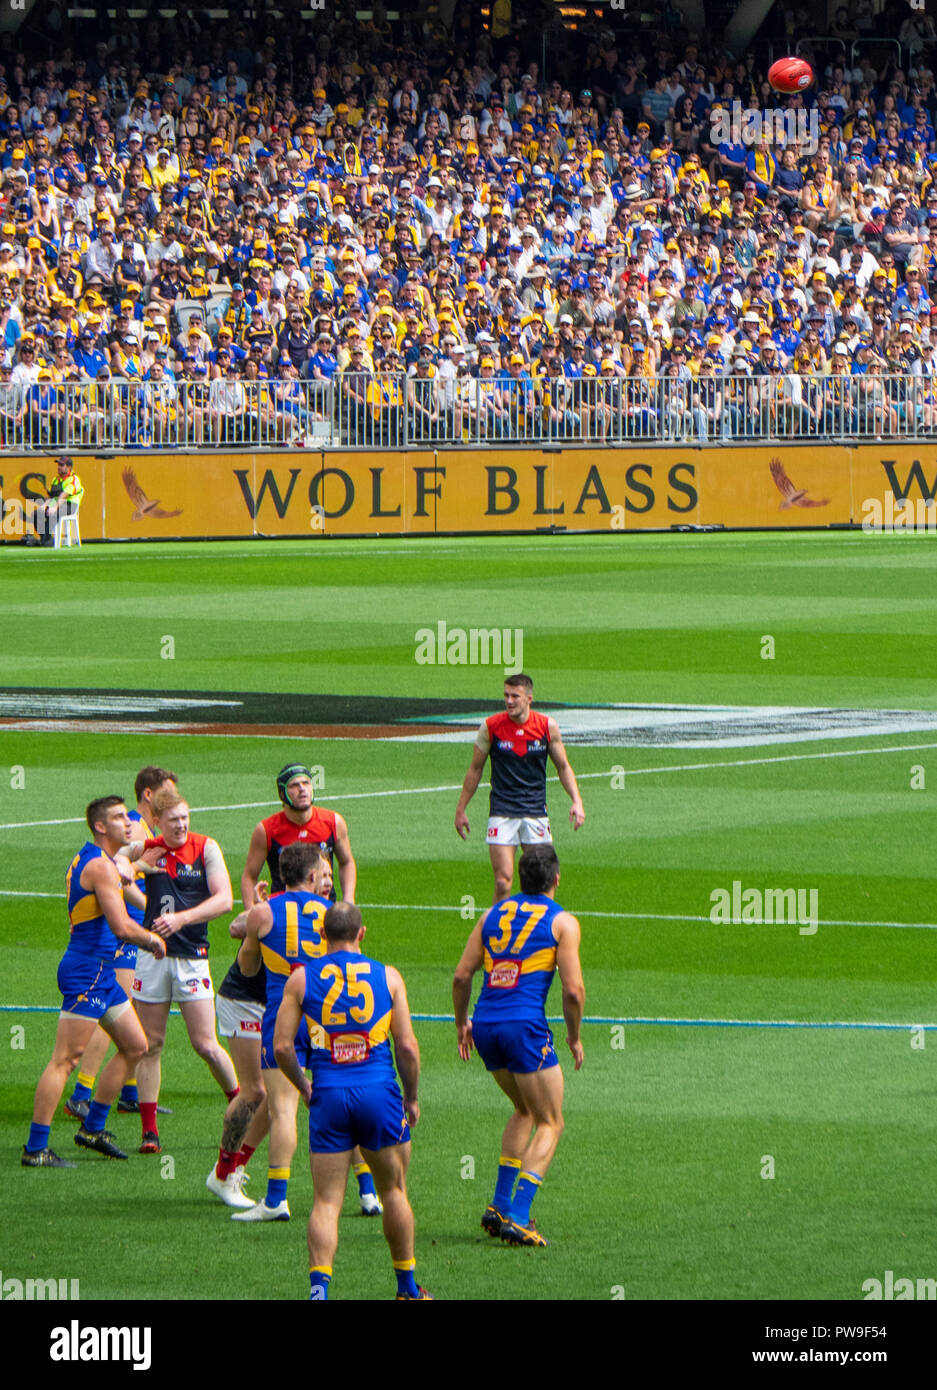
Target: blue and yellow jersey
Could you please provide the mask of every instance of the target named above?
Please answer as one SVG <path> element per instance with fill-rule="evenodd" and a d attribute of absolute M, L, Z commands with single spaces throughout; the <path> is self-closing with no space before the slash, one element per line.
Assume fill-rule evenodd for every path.
<path fill-rule="evenodd" d="M 129 819 L 133 822 L 142 824 L 146 832 L 146 841 L 155 838 L 152 828 L 148 825 L 142 816 L 136 809 L 128 810 Z M 142 926 L 144 917 L 144 910 L 125 900 L 125 909 L 132 920 L 137 924 Z M 134 877 L 135 886 L 145 894 L 145 871 L 141 868 L 137 868 Z"/>
<path fill-rule="evenodd" d="M 82 848 L 70 864 L 66 877 L 66 893 L 70 927 L 68 952 L 98 959 L 112 960 L 119 943 L 102 912 L 95 893 L 82 887 L 80 881 L 84 868 L 97 857 L 109 857 L 102 849 L 88 841 Z"/>
<path fill-rule="evenodd" d="M 545 1002 L 556 968 L 556 944 L 551 925 L 562 907 L 547 896 L 520 893 L 493 906 L 482 923 L 484 981 L 472 1018 L 483 1022 L 543 1020 Z"/>
<path fill-rule="evenodd" d="M 281 1001 L 285 985 L 292 972 L 324 954 L 326 945 L 320 933 L 324 916 L 330 905 L 328 900 L 307 891 L 286 891 L 271 897 L 268 903 L 274 920 L 269 931 L 259 942 L 266 975 L 266 990 L 267 1012 L 275 1016 Z"/>
<path fill-rule="evenodd" d="M 386 980 L 386 966 L 355 951 L 332 951 L 320 960 L 306 966 L 306 991 L 301 1009 L 308 1025 L 311 1046 L 310 1059 L 314 1088 L 377 1085 L 396 1078 L 389 1039 L 392 1019 L 392 1000 Z"/>

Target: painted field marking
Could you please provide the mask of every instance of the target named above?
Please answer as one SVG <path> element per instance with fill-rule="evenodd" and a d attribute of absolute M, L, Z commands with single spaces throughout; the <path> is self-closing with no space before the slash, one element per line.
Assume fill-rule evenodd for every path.
<path fill-rule="evenodd" d="M 900 752 L 931 750 L 937 748 L 937 741 L 910 745 L 898 745 L 868 749 L 843 750 L 675 765 L 665 765 L 624 771 L 625 778 L 644 775 L 775 764 L 800 761 L 882 755 Z M 327 798 L 330 803 L 358 799 L 368 799 L 460 791 L 462 783 L 439 786 L 339 794 Z M 0 831 L 59 825 L 84 823 L 84 816 L 37 821 L 0 824 Z M 262 809 L 281 804 L 268 801 L 256 803 L 192 807 L 192 814 L 235 811 L 243 809 Z M 602 778 L 610 779 L 613 774 L 610 769 L 605 771 L 577 774 L 578 781 Z M 546 778 L 549 783 L 558 783 L 560 778 L 554 776 Z M 483 790 L 490 784 L 482 783 L 479 790 Z"/>
<path fill-rule="evenodd" d="M 711 923 L 711 918 L 707 915 L 669 914 L 633 912 L 613 912 L 577 907 L 577 916 L 587 918 L 642 921 L 662 921 Z M 937 930 L 937 923 L 881 921 L 873 920 L 820 919 L 818 925 L 833 926 L 898 928 Z M 358 903 L 359 908 L 366 911 L 381 910 L 408 912 L 430 912 L 435 913 L 462 912 L 462 908 L 456 905 L 365 903 Z M 64 900 L 64 893 L 0 889 L 0 897 L 39 898 Z"/>
<path fill-rule="evenodd" d="M 937 1031 L 937 1024 L 854 1021 L 780 1020 L 694 1019 L 659 1017 L 615 1017 L 589 1016 L 582 1019 L 583 1024 L 604 1026 L 611 1025 L 744 1028 L 897 1031 Z M 59 1007 L 52 1006 L 0 1004 L 0 1012 L 13 1013 L 59 1013 Z M 412 1018 L 417 1022 L 454 1023 L 454 1014 L 427 1014 L 413 1013 Z M 547 1022 L 560 1024 L 564 1022 L 562 1016 L 548 1016 Z M 171 1014 L 179 1014 L 178 1010 L 172 1009 Z"/>

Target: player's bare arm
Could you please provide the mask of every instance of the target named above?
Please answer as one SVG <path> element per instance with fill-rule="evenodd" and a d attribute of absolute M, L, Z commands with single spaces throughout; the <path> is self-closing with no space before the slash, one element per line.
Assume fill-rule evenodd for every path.
<path fill-rule="evenodd" d="M 257 899 L 258 882 L 266 861 L 267 849 L 266 833 L 262 823 L 258 823 L 253 830 L 244 870 L 241 877 L 241 895 L 244 908 L 248 910 L 252 907 Z"/>
<path fill-rule="evenodd" d="M 243 941 L 245 935 L 246 923 L 250 909 L 245 909 L 233 918 L 229 925 L 229 935 L 236 940 Z M 254 895 L 255 904 L 267 903 L 269 895 L 269 885 L 264 879 L 255 884 Z"/>
<path fill-rule="evenodd" d="M 274 1054 L 279 1068 L 297 1090 L 308 1109 L 313 1087 L 299 1064 L 295 1050 L 294 1041 L 302 1019 L 302 1004 L 306 987 L 305 969 L 301 968 L 293 972 L 285 988 L 275 1024 L 274 1041 Z"/>
<path fill-rule="evenodd" d="M 115 860 L 124 860 L 136 865 L 138 869 L 146 873 L 155 871 L 159 860 L 165 856 L 165 849 L 151 841 L 133 840 L 128 844 L 120 848 L 115 856 Z"/>
<path fill-rule="evenodd" d="M 99 858 L 86 865 L 80 881 L 82 887 L 94 893 L 103 914 L 115 936 L 151 951 L 156 959 L 162 959 L 166 952 L 164 943 L 159 936 L 134 922 L 126 912 L 121 881 L 114 865 L 104 858 Z"/>
<path fill-rule="evenodd" d="M 401 976 L 397 970 L 388 965 L 385 977 L 392 1001 L 391 1033 L 393 1037 L 396 1066 L 400 1078 L 407 1120 L 411 1126 L 417 1125 L 420 1117 L 418 1094 L 420 1067 L 419 1046 L 413 1029 L 405 985 Z"/>
<path fill-rule="evenodd" d="M 569 818 L 574 830 L 578 830 L 585 820 L 585 813 L 575 776 L 567 757 L 556 721 L 551 717 L 548 721 L 548 753 L 556 769 L 561 784 L 571 800 Z"/>
<path fill-rule="evenodd" d="M 567 1028 L 567 1042 L 574 1060 L 576 1071 L 581 1068 L 584 1056 L 581 1038 L 581 1028 L 585 999 L 585 989 L 579 955 L 581 929 L 577 919 L 569 912 L 560 912 L 554 920 L 553 932 L 557 945 L 556 961 L 562 989 L 562 1009 Z"/>
<path fill-rule="evenodd" d="M 245 976 L 255 976 L 261 968 L 262 956 L 259 942 L 262 935 L 266 935 L 273 923 L 272 909 L 265 903 L 255 905 L 249 912 L 243 915 L 245 919 L 243 943 L 237 957 L 239 968 Z"/>
<path fill-rule="evenodd" d="M 344 901 L 353 903 L 355 899 L 356 883 L 356 864 L 351 851 L 347 825 L 343 817 L 335 814 L 335 855 L 338 862 L 341 896 Z"/>
<path fill-rule="evenodd" d="M 205 845 L 205 860 L 209 897 L 203 902 L 180 912 L 166 912 L 154 919 L 153 929 L 166 939 L 184 927 L 208 922 L 233 910 L 233 895 L 229 877 L 220 848 L 214 840 L 208 839 Z"/>
<path fill-rule="evenodd" d="M 125 904 L 129 903 L 141 911 L 145 911 L 146 903 L 146 897 L 133 881 L 127 883 L 123 883 L 123 893 Z"/>
<path fill-rule="evenodd" d="M 468 1016 L 473 977 L 483 965 L 482 922 L 488 913 L 484 913 L 474 927 L 455 971 L 452 990 L 459 1056 L 464 1061 L 469 1061 L 474 1047 L 471 1022 Z"/>
<path fill-rule="evenodd" d="M 476 736 L 471 763 L 464 780 L 455 817 L 455 827 L 462 840 L 467 838 L 470 828 L 466 812 L 466 808 L 478 787 L 484 767 L 490 751 L 490 739 L 487 724 L 483 721 Z"/>

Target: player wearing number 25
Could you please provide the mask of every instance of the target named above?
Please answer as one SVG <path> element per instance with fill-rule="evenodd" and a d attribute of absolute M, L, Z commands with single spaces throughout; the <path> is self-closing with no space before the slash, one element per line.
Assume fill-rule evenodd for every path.
<path fill-rule="evenodd" d="M 553 845 L 526 846 L 519 863 L 521 892 L 492 906 L 472 931 L 454 976 L 453 997 L 460 1058 L 468 1062 L 474 1047 L 515 1108 L 503 1135 L 496 1190 L 481 1222 L 484 1230 L 512 1244 L 543 1246 L 548 1244 L 530 1219 L 530 1207 L 551 1162 L 564 1127 L 562 1114 L 563 1080 L 544 1008 L 555 971 L 559 971 L 562 988 L 562 1009 L 567 1028 L 567 1042 L 578 1071 L 584 1058 L 580 1034 L 585 995 L 579 956 L 580 929 L 578 921 L 554 900 L 561 873 Z M 484 979 L 471 1023 L 467 1016 L 473 976 L 481 967 Z"/>
<path fill-rule="evenodd" d="M 311 1299 L 326 1300 L 338 1241 L 338 1225 L 353 1148 L 358 1144 L 372 1171 L 384 1209 L 383 1225 L 397 1279 L 397 1298 L 404 1301 L 429 1299 L 414 1278 L 414 1223 L 405 1183 L 410 1154 L 410 1127 L 419 1121 L 418 1089 L 420 1060 L 403 981 L 397 970 L 362 955 L 361 944 L 365 932 L 359 908 L 342 901 L 326 911 L 322 928 L 327 954 L 295 971 L 286 985 L 277 1018 L 273 1045 L 277 1063 L 299 1092 L 309 1110 L 309 1149 L 315 1196 L 308 1229 Z M 300 1067 L 294 1043 L 302 1017 L 308 1024 L 312 1086 Z M 394 1059 L 403 1090 L 398 1085 Z"/>

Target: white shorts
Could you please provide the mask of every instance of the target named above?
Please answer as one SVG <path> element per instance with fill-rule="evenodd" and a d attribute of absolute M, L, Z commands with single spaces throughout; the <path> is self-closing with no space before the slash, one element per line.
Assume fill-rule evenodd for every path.
<path fill-rule="evenodd" d="M 216 1001 L 217 1030 L 220 1037 L 229 1038 L 237 1037 L 249 1041 L 256 1041 L 259 1047 L 261 1040 L 261 1031 L 265 1005 L 256 1002 L 233 1000 L 218 994 Z"/>
<path fill-rule="evenodd" d="M 175 1002 L 180 1004 L 214 998 L 214 992 L 207 959 L 196 959 L 168 956 L 158 961 L 150 953 L 140 951 L 133 983 L 133 998 L 143 1003 L 158 1003 Z"/>
<path fill-rule="evenodd" d="M 488 821 L 487 838 L 489 845 L 500 845 L 515 846 L 522 844 L 552 843 L 552 836 L 548 817 L 521 817 L 491 816 Z"/>

